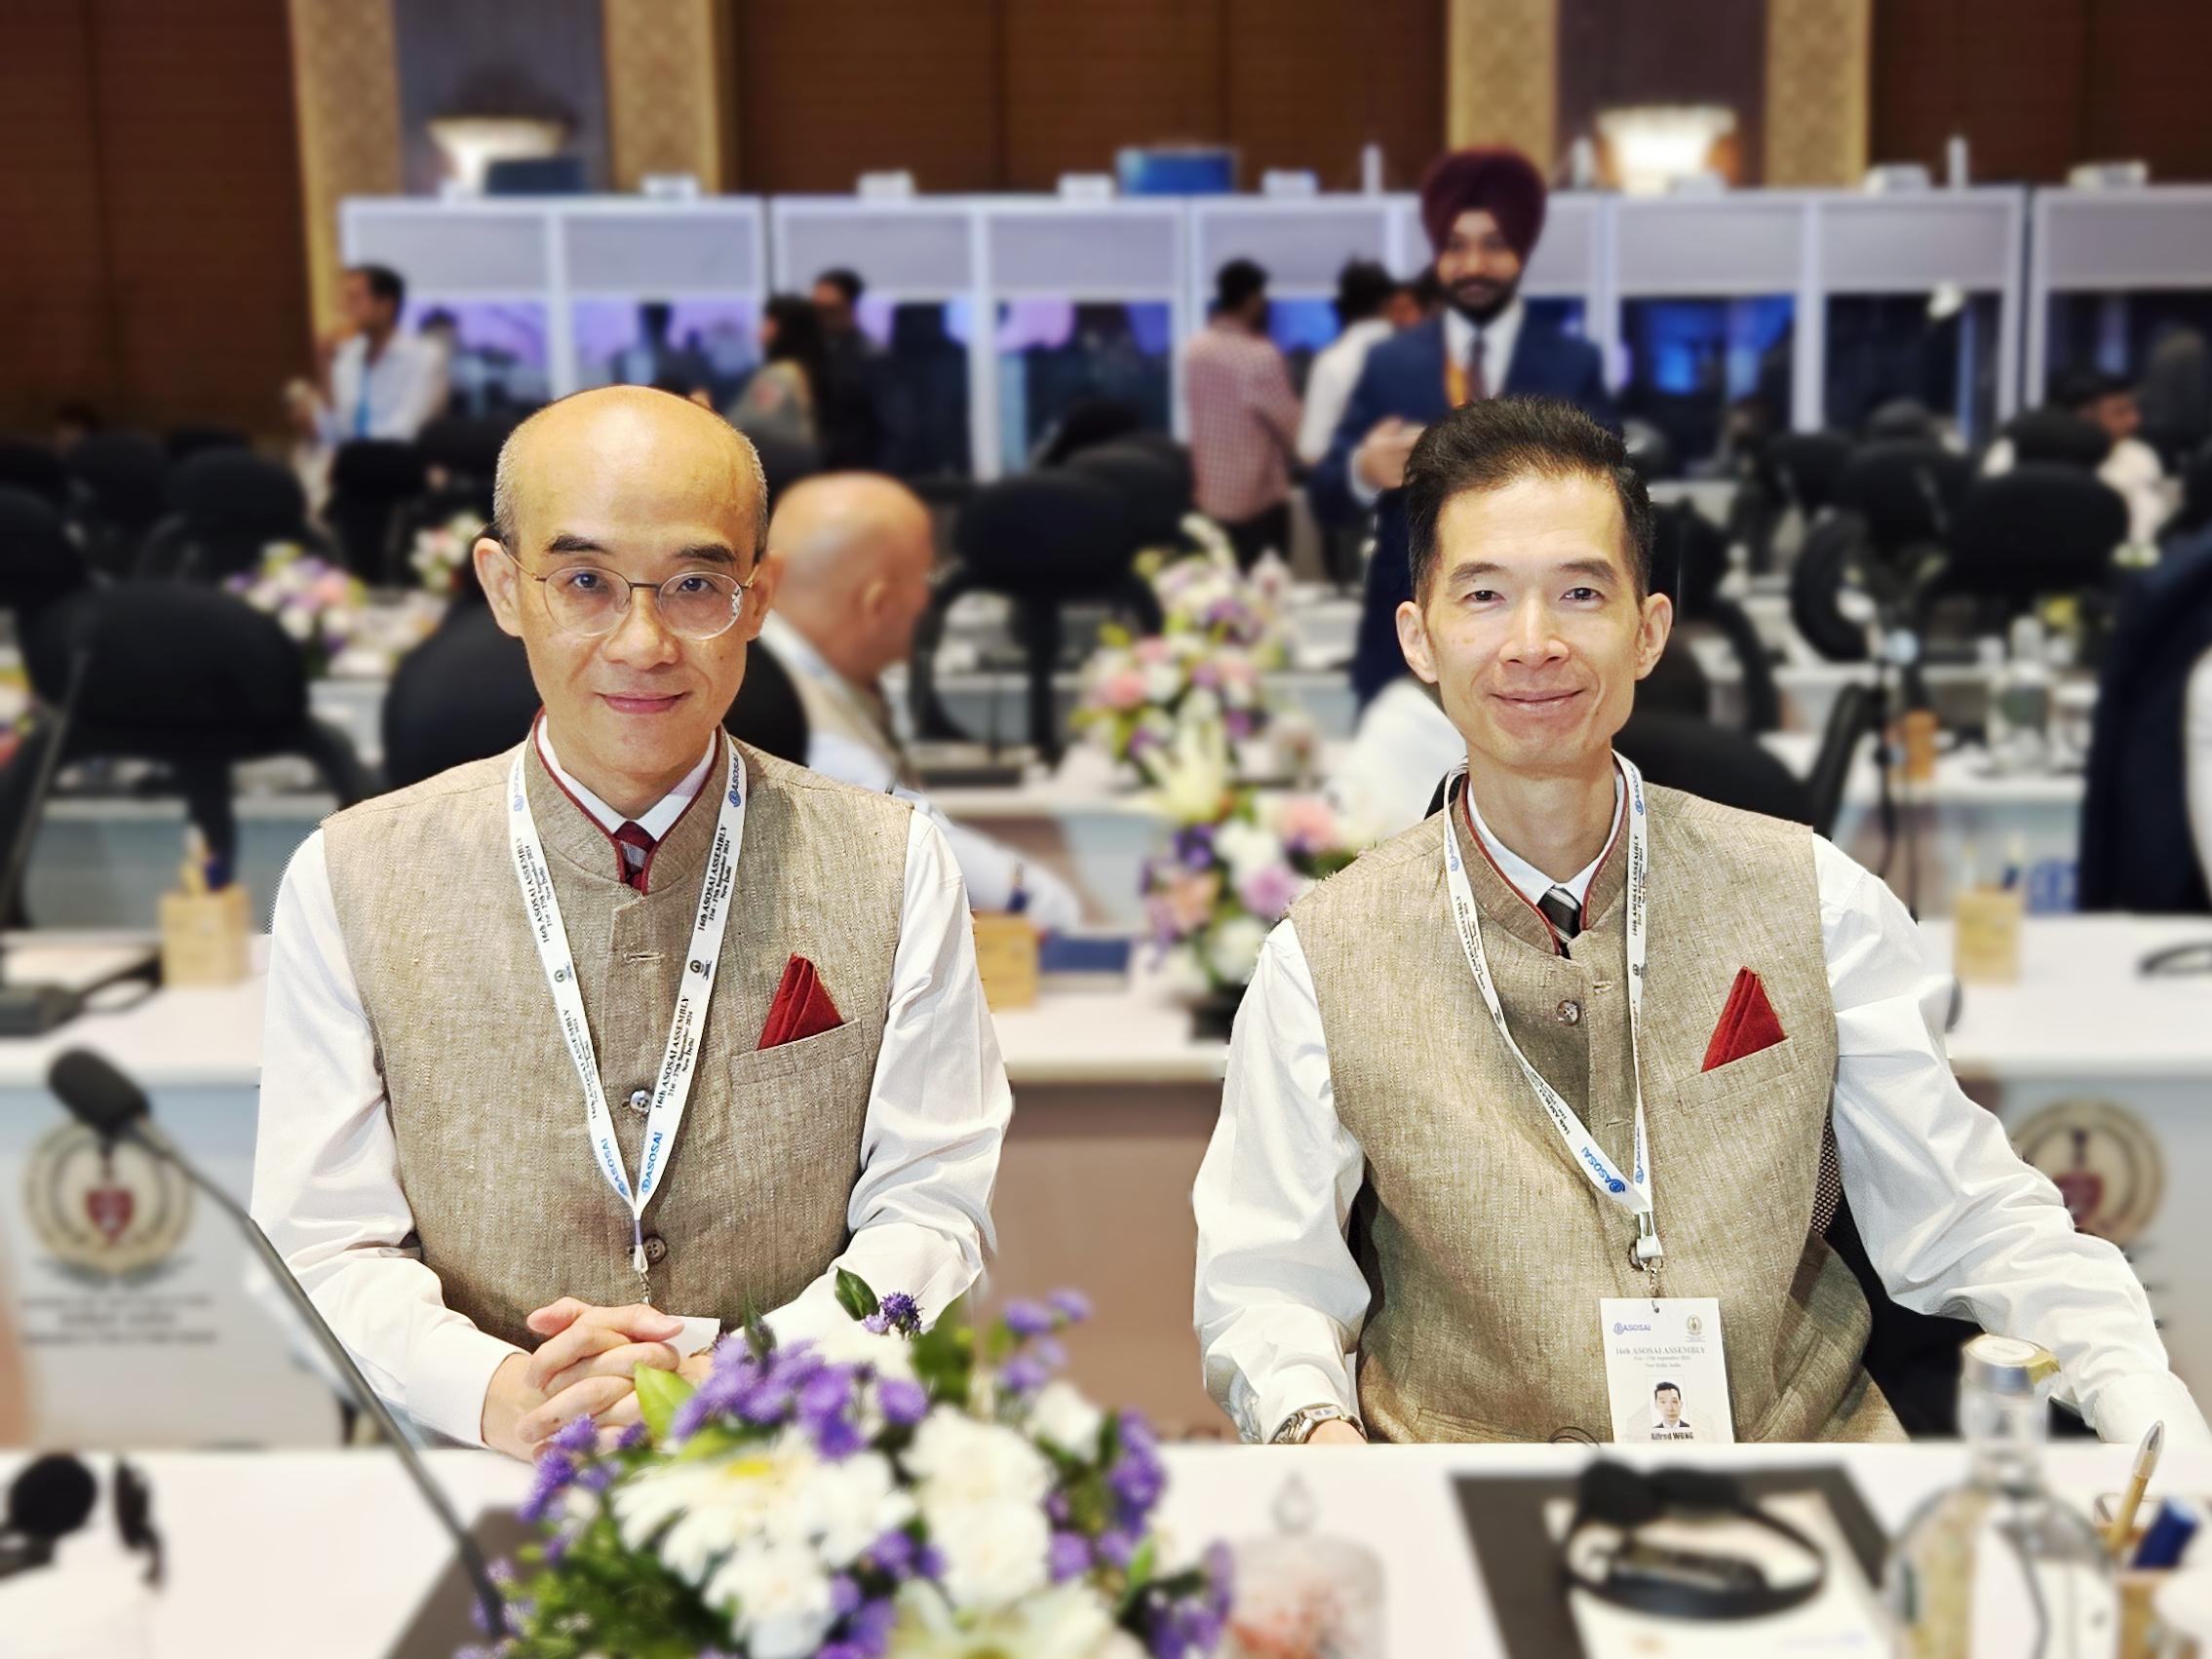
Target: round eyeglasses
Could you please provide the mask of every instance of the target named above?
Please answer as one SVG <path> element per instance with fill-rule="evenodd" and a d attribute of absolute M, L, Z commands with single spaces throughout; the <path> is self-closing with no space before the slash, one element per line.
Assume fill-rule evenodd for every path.
<path fill-rule="evenodd" d="M 659 583 L 638 582 L 597 566 L 569 565 L 547 575 L 530 572 L 512 549 L 502 547 L 524 574 L 542 586 L 550 619 L 560 632 L 586 637 L 603 637 L 620 627 L 639 589 L 652 591 L 657 618 L 671 633 L 691 641 L 707 641 L 726 632 L 738 621 L 747 596 L 759 574 L 758 564 L 743 583 L 720 571 L 685 570 Z"/>

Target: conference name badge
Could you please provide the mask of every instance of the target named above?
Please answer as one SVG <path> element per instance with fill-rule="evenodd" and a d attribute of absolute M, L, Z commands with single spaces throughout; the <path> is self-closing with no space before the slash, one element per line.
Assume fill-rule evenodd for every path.
<path fill-rule="evenodd" d="M 1718 1299 L 1712 1297 L 1601 1298 L 1600 1312 L 1614 1444 L 1731 1444 L 1735 1442 Z"/>

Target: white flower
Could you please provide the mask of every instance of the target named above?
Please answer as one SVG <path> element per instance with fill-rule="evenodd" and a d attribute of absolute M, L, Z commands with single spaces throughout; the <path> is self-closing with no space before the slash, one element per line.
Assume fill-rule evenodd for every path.
<path fill-rule="evenodd" d="M 892 1465 L 880 1453 L 867 1452 L 819 1467 L 799 1493 L 798 1511 L 807 1535 L 813 1539 L 823 1561 L 832 1568 L 846 1567 L 886 1532 L 909 1524 L 916 1513 L 912 1496 L 898 1487 Z"/>
<path fill-rule="evenodd" d="M 624 1544 L 635 1551 L 647 1548 L 655 1532 L 674 1518 L 655 1552 L 671 1570 L 694 1585 L 702 1584 L 718 1555 L 752 1541 L 797 1542 L 805 1536 L 806 1520 L 800 1500 L 822 1466 L 802 1431 L 789 1428 L 775 1441 L 724 1458 L 652 1465 L 616 1488 L 611 1502 Z"/>
<path fill-rule="evenodd" d="M 1214 846 L 1217 854 L 1228 865 L 1231 885 L 1241 885 L 1251 877 L 1282 861 L 1284 854 L 1283 842 L 1272 830 L 1243 819 L 1233 819 L 1220 826 L 1215 836 Z"/>
<path fill-rule="evenodd" d="M 1222 700 L 1220 695 L 1212 689 L 1201 687 L 1192 690 L 1178 709 L 1181 719 L 1193 724 L 1212 724 L 1222 717 Z"/>
<path fill-rule="evenodd" d="M 1236 915 L 1217 924 L 1211 931 L 1204 944 L 1207 964 L 1221 981 L 1233 984 L 1249 984 L 1265 938 L 1266 926 L 1260 919 L 1247 915 Z"/>
<path fill-rule="evenodd" d="M 812 1552 L 801 1544 L 754 1544 L 736 1550 L 716 1573 L 705 1590 L 707 1601 L 734 1613 L 737 1630 L 752 1659 L 806 1659 L 816 1652 L 834 1620 L 830 1580 Z"/>
<path fill-rule="evenodd" d="M 1103 1595 L 1089 1585 L 1075 1581 L 1033 1597 L 1020 1605 L 992 1615 L 959 1617 L 923 1584 L 912 1584 L 899 1596 L 900 1621 L 894 1636 L 894 1650 L 905 1659 L 997 1659 L 1008 1654 L 1036 1659 L 1142 1659 L 1145 1649 L 1116 1627 Z"/>
<path fill-rule="evenodd" d="M 1067 1451 L 1087 1458 L 1095 1457 L 1106 1415 L 1069 1383 L 1057 1378 L 1039 1391 L 1029 1408 L 1028 1427 L 1034 1435 Z"/>
<path fill-rule="evenodd" d="M 923 1507 L 1006 1504 L 1040 1505 L 1053 1485 L 1050 1465 L 1028 1441 L 1011 1428 L 977 1420 L 955 1407 L 942 1405 L 934 1408 L 920 1426 L 903 1461 L 918 1483 L 917 1493 Z"/>
<path fill-rule="evenodd" d="M 1050 1525 L 1039 1501 L 931 1502 L 925 1497 L 922 1513 L 931 1540 L 946 1560 L 942 1582 L 954 1606 L 965 1609 L 991 1610 L 1006 1607 L 1044 1589 L 1049 1581 Z"/>
<path fill-rule="evenodd" d="M 828 1364 L 871 1367 L 877 1377 L 912 1380 L 914 1373 L 912 1345 L 905 1337 L 888 1332 L 880 1333 L 870 1331 L 858 1321 L 837 1323 L 810 1339 L 812 1350 Z"/>
<path fill-rule="evenodd" d="M 287 606 L 278 613 L 278 619 L 285 633 L 295 641 L 305 642 L 314 632 L 315 618 L 311 612 Z"/>
<path fill-rule="evenodd" d="M 1146 664 L 1142 672 L 1145 693 L 1147 699 L 1154 703 L 1167 703 L 1176 697 L 1183 687 L 1185 678 L 1184 669 L 1172 660 Z"/>

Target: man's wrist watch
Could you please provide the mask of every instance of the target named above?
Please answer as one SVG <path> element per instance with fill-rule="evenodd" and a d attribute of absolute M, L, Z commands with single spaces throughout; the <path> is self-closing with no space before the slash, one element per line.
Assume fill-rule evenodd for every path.
<path fill-rule="evenodd" d="M 1275 1445 L 1304 1445 L 1323 1423 L 1343 1421 L 1357 1430 L 1361 1427 L 1355 1414 L 1339 1406 L 1326 1404 L 1304 1407 L 1291 1413 L 1276 1430 L 1268 1443 Z"/>

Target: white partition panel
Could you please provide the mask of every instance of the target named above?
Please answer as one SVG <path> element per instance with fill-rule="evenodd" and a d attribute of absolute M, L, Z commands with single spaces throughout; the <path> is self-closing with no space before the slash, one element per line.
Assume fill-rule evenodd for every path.
<path fill-rule="evenodd" d="M 2035 195 L 2031 247 L 2025 372 L 2028 386 L 2040 389 L 2047 377 L 2049 300 L 2057 292 L 2122 292 L 2141 289 L 2212 289 L 2212 186 L 2158 186 L 2110 191 L 2039 190 Z"/>
<path fill-rule="evenodd" d="M 348 264 L 379 263 L 401 272 L 417 291 L 460 298 L 541 299 L 552 281 L 552 257 L 548 240 L 548 212 L 542 203 L 522 201 L 447 203 L 427 199 L 350 199 L 341 207 L 341 255 Z"/>
<path fill-rule="evenodd" d="M 594 203 L 561 213 L 567 286 L 571 294 L 671 298 L 761 293 L 766 270 L 764 218 L 758 201 L 718 199 L 681 206 L 638 202 Z"/>

